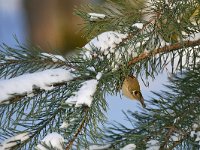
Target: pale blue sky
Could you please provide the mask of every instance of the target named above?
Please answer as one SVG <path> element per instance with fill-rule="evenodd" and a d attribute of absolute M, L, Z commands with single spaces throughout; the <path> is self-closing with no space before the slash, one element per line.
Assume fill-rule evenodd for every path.
<path fill-rule="evenodd" d="M 23 43 L 27 38 L 26 36 L 27 34 L 25 22 L 25 18 L 22 7 L 21 6 L 20 0 L 0 0 L 0 39 L 0 43 L 5 43 L 9 45 L 10 46 L 15 46 L 16 44 L 16 42 L 14 38 L 13 39 L 14 35 L 16 35 L 19 41 Z"/>

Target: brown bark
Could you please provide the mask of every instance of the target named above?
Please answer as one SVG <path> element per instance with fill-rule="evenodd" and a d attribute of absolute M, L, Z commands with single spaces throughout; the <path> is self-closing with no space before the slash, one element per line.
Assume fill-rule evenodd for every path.
<path fill-rule="evenodd" d="M 25 11 L 26 16 L 27 20 L 29 35 L 29 37 L 31 41 L 34 45 L 38 45 L 43 49 L 46 51 L 51 51 L 53 54 L 52 50 L 56 49 L 60 51 L 67 51 L 72 50 L 77 47 L 82 47 L 86 42 L 86 40 L 82 37 L 82 33 L 78 32 L 81 29 L 80 24 L 82 24 L 83 23 L 80 17 L 73 15 L 73 13 L 75 5 L 79 6 L 79 5 L 87 2 L 87 0 L 41 0 L 27 0 L 29 1 L 24 1 Z"/>

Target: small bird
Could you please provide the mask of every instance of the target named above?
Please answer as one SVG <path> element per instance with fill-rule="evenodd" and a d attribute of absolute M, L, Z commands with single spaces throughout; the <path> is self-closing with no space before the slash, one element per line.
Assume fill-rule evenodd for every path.
<path fill-rule="evenodd" d="M 138 100 L 141 104 L 144 109 L 146 106 L 144 102 L 144 99 L 140 91 L 140 86 L 138 81 L 134 76 L 130 75 L 126 77 L 123 83 L 122 88 L 122 92 L 124 96 L 133 100 Z"/>

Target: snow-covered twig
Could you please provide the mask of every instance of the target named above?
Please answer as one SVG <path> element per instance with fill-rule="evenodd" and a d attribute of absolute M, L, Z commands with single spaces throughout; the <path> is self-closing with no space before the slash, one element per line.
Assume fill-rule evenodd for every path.
<path fill-rule="evenodd" d="M 129 144 L 120 149 L 121 150 L 135 150 L 136 149 L 136 145 L 134 144 Z"/>
<path fill-rule="evenodd" d="M 66 60 L 63 56 L 59 55 L 57 55 L 46 53 L 41 53 L 42 58 L 43 57 L 47 57 L 51 58 L 53 62 L 56 62 L 61 61 L 65 62 Z"/>
<path fill-rule="evenodd" d="M 54 133 L 50 133 L 46 136 L 45 136 L 43 140 L 41 140 L 41 144 L 38 144 L 36 147 L 37 150 L 47 150 L 47 148 L 45 147 L 52 148 L 58 150 L 64 150 L 63 147 L 64 143 L 64 139 L 61 135 L 56 132 L 52 132 Z"/>
<path fill-rule="evenodd" d="M 96 21 L 104 19 L 106 16 L 105 14 L 93 13 L 88 13 L 89 20 L 92 21 Z"/>
<path fill-rule="evenodd" d="M 145 150 L 159 150 L 160 148 L 160 146 L 159 141 L 155 140 L 150 140 L 149 142 L 148 140 L 146 147 L 148 148 Z"/>
<path fill-rule="evenodd" d="M 81 107 L 79 106 L 85 105 L 90 107 L 92 103 L 93 99 L 93 96 L 96 90 L 96 89 L 98 82 L 97 80 L 93 79 L 91 80 L 90 80 L 83 82 L 81 87 L 77 92 L 76 91 L 74 96 L 72 96 L 66 100 L 66 104 L 75 104 L 76 107 Z"/>
<path fill-rule="evenodd" d="M 70 104 L 75 104 L 75 107 L 79 107 L 84 105 L 90 107 L 92 103 L 93 99 L 93 97 L 97 89 L 98 82 L 102 75 L 101 73 L 98 73 L 96 77 L 96 79 L 86 80 L 88 81 L 83 82 L 80 88 L 79 88 L 77 92 L 74 92 L 74 95 L 68 98 L 65 102 L 67 104 L 72 105 Z"/>
<path fill-rule="evenodd" d="M 112 145 L 110 144 L 107 144 L 103 145 L 93 145 L 89 146 L 89 150 L 105 150 L 109 149 Z"/>
<path fill-rule="evenodd" d="M 28 140 L 31 136 L 32 135 L 28 132 L 24 132 L 26 133 L 22 133 L 9 138 L 4 141 L 0 144 L 0 150 L 7 150 L 12 149 L 17 146 Z"/>
<path fill-rule="evenodd" d="M 63 69 L 59 68 L 61 69 L 50 69 L 43 71 L 30 74 L 21 75 L 21 76 L 5 80 L 0 80 L 0 105 L 3 104 L 8 104 L 11 102 L 18 100 L 18 98 L 21 98 L 25 96 L 33 96 L 35 90 L 39 89 L 40 90 L 52 90 L 54 87 L 54 85 L 72 80 L 74 77 L 74 76 L 71 72 L 71 70 L 67 70 Z"/>

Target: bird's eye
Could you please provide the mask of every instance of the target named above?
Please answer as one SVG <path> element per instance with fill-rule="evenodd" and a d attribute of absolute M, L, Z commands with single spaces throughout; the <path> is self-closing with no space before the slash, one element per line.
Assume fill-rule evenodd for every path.
<path fill-rule="evenodd" d="M 139 91 L 133 91 L 134 95 L 138 95 L 139 93 Z"/>

